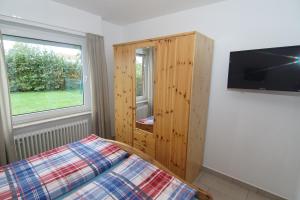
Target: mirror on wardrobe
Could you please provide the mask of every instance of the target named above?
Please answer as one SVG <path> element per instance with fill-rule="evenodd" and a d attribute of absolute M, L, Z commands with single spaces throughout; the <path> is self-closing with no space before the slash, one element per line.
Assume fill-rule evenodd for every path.
<path fill-rule="evenodd" d="M 154 47 L 147 47 L 141 48 L 136 49 L 136 65 L 135 72 L 136 76 L 135 78 L 136 82 L 135 87 L 136 85 L 136 128 L 141 129 L 145 131 L 153 133 L 153 125 L 154 121 L 153 112 L 153 93 L 154 86 L 153 82 L 154 78 L 154 68 L 155 64 L 154 59 L 155 55 Z"/>

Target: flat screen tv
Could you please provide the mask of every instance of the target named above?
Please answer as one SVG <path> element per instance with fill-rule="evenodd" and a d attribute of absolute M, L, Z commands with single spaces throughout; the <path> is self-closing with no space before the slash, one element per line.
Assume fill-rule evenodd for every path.
<path fill-rule="evenodd" d="M 273 90 L 276 91 L 293 91 L 300 92 L 300 46 L 292 46 L 288 47 L 284 47 L 263 49 L 240 51 L 230 52 L 230 59 L 228 79 L 228 88 L 245 89 Z"/>

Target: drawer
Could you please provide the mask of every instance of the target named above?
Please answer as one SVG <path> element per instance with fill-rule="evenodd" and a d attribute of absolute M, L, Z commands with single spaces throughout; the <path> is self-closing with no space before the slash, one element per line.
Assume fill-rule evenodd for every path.
<path fill-rule="evenodd" d="M 133 141 L 133 146 L 138 149 L 154 158 L 155 158 L 155 139 L 153 134 L 151 133 L 145 132 L 141 130 L 135 130 Z"/>

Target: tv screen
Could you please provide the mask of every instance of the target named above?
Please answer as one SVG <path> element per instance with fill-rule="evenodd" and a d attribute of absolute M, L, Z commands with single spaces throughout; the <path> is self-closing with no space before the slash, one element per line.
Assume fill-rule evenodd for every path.
<path fill-rule="evenodd" d="M 300 92 L 300 46 L 292 46 L 290 47 L 285 47 L 262 49 L 242 51 L 236 51 L 230 53 L 230 59 L 228 79 L 228 88 L 247 89 L 273 90 L 278 91 L 295 91 Z"/>

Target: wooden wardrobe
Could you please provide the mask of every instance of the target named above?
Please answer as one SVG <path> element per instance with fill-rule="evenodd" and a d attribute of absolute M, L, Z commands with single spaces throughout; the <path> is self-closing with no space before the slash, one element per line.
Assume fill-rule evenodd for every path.
<path fill-rule="evenodd" d="M 115 128 L 116 140 L 126 143 L 135 147 L 148 154 L 167 167 L 177 175 L 189 181 L 193 181 L 198 175 L 202 166 L 207 118 L 213 51 L 213 40 L 197 32 L 189 32 L 185 33 L 114 45 L 115 65 L 115 73 L 114 77 L 115 85 Z M 136 49 L 145 47 L 153 47 L 155 50 L 155 58 L 153 106 L 154 123 L 152 133 L 136 128 L 136 90 L 135 85 Z"/>

